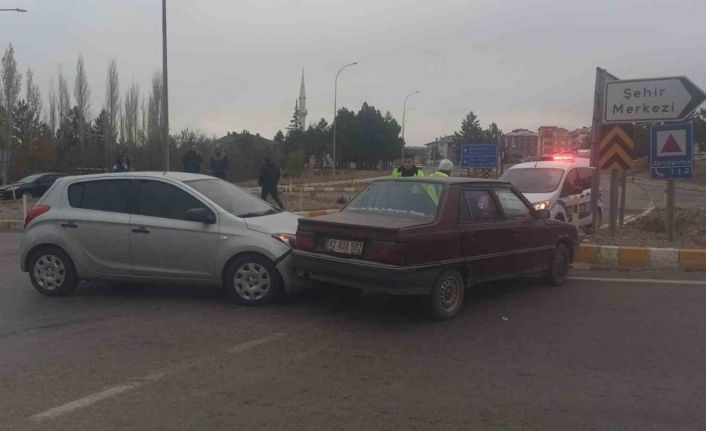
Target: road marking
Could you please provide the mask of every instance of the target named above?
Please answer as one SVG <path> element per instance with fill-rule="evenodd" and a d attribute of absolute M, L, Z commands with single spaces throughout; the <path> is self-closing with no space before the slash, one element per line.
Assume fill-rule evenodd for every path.
<path fill-rule="evenodd" d="M 626 283 L 640 283 L 663 284 L 678 284 L 693 285 L 706 286 L 706 281 L 690 280 L 659 279 L 616 278 L 598 277 L 568 277 L 568 280 L 583 281 L 611 282 Z"/>
<path fill-rule="evenodd" d="M 158 381 L 170 374 L 187 369 L 191 367 L 207 361 L 215 359 L 214 355 L 194 360 L 184 362 L 180 364 L 171 366 L 130 382 L 105 389 L 101 391 L 31 416 L 29 419 L 33 421 L 40 421 L 60 416 L 73 411 L 87 407 L 98 402 L 138 388 L 148 383 Z M 242 343 L 226 350 L 227 353 L 234 354 L 240 353 L 261 345 L 278 339 L 284 336 L 284 333 L 278 333 L 273 335 Z"/>
<path fill-rule="evenodd" d="M 142 383 L 135 382 L 127 384 L 112 387 L 97 393 L 88 396 L 48 410 L 30 417 L 31 420 L 38 421 L 59 416 L 72 411 L 83 408 L 100 401 L 117 395 L 136 388 L 142 385 Z"/>

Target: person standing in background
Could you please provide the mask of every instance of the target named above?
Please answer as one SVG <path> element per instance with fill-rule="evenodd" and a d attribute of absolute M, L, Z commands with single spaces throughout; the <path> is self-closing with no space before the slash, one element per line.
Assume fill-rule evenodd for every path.
<path fill-rule="evenodd" d="M 211 156 L 209 164 L 209 172 L 211 175 L 225 180 L 227 173 L 229 165 L 227 157 L 223 151 L 220 147 L 216 147 L 213 155 Z"/>
<path fill-rule="evenodd" d="M 270 158 L 266 157 L 263 162 L 259 173 L 258 183 L 261 187 L 261 199 L 266 200 L 269 194 L 273 199 L 280 209 L 285 210 L 284 206 L 278 194 L 278 185 L 281 175 L 280 169 L 272 162 Z"/>
<path fill-rule="evenodd" d="M 194 144 L 188 152 L 184 155 L 182 159 L 183 167 L 184 172 L 193 173 L 200 173 L 200 169 L 202 161 L 198 147 Z"/>

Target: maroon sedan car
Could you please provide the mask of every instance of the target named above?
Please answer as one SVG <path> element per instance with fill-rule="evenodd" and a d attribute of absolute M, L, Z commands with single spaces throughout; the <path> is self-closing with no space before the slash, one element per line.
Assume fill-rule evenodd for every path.
<path fill-rule="evenodd" d="M 559 285 L 564 282 L 578 242 L 577 230 L 573 225 L 548 219 L 546 210 L 534 210 L 530 203 L 510 184 L 502 181 L 439 177 L 411 178 L 378 180 L 372 183 L 339 212 L 316 218 L 300 219 L 294 247 L 294 267 L 300 277 L 364 290 L 401 295 L 425 295 L 425 307 L 431 318 L 448 319 L 457 314 L 463 303 L 464 289 L 476 282 L 527 275 L 543 275 L 550 284 Z"/>

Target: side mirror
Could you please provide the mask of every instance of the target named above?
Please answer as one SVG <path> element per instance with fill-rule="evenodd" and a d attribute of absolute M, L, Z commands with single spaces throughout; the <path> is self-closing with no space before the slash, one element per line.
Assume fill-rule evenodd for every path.
<path fill-rule="evenodd" d="M 549 209 L 535 209 L 534 212 L 536 217 L 542 219 L 549 219 L 550 217 L 550 213 Z"/>
<path fill-rule="evenodd" d="M 211 211 L 205 208 L 193 208 L 186 211 L 185 218 L 188 221 L 198 222 L 206 224 L 212 224 L 216 221 L 215 216 Z"/>

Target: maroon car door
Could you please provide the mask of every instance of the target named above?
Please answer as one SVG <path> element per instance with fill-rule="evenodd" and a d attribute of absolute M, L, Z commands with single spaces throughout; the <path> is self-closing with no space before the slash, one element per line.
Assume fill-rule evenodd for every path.
<path fill-rule="evenodd" d="M 490 189 L 486 187 L 461 188 L 459 199 L 459 220 L 458 227 L 463 257 L 468 262 L 473 278 L 477 280 L 500 277 L 512 272 L 513 261 L 512 232 L 508 227 L 508 222 L 504 220 Z"/>
<path fill-rule="evenodd" d="M 527 272 L 544 269 L 549 260 L 549 247 L 550 239 L 547 233 L 545 220 L 536 216 L 533 209 L 516 191 L 509 187 L 493 187 L 494 194 L 498 202 L 507 226 L 512 233 L 512 240 L 514 252 L 514 260 L 513 267 L 518 272 Z"/>

